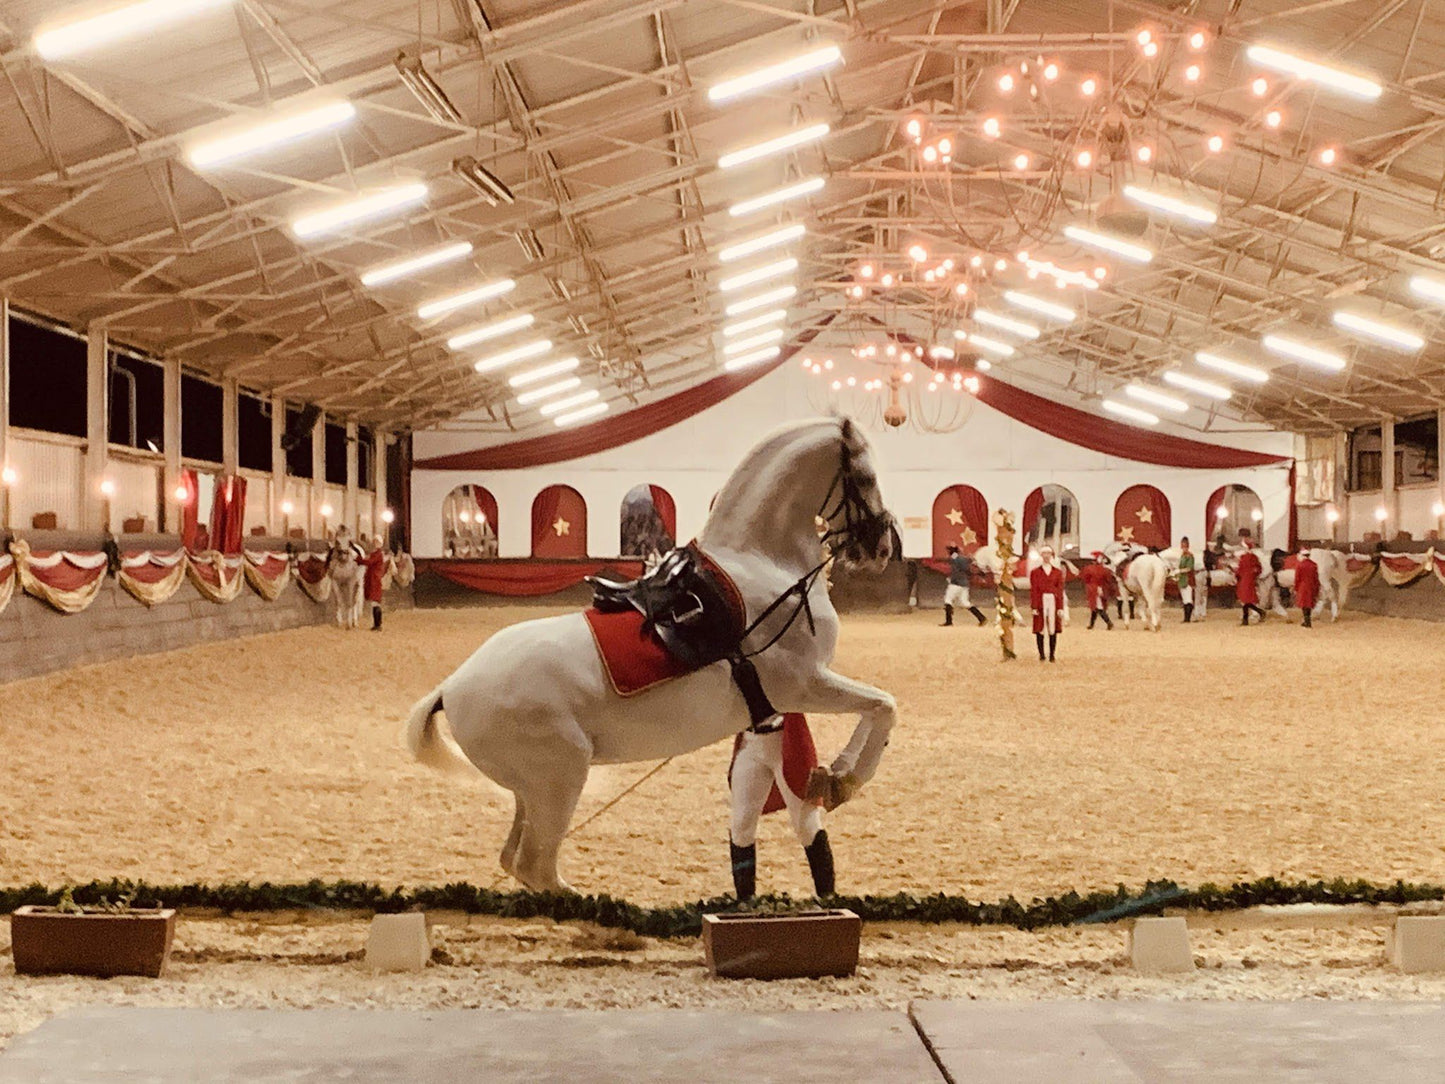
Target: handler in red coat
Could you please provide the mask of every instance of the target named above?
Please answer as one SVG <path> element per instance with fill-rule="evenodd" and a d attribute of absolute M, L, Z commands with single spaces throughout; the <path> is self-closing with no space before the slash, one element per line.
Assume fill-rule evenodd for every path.
<path fill-rule="evenodd" d="M 1109 631 L 1113 627 L 1107 609 L 1111 591 L 1115 584 L 1114 572 L 1104 564 L 1104 554 L 1100 551 L 1093 551 L 1093 562 L 1084 566 L 1080 572 L 1086 594 L 1086 601 L 1090 611 L 1089 629 L 1094 628 L 1096 620 L 1101 617 Z"/>
<path fill-rule="evenodd" d="M 1065 581 L 1063 571 L 1054 564 L 1054 552 L 1051 547 L 1045 546 L 1040 549 L 1041 565 L 1030 573 L 1030 599 L 1033 612 L 1033 626 L 1040 662 L 1045 661 L 1045 637 L 1047 636 L 1047 662 L 1055 661 L 1056 640 L 1067 616 L 1067 602 L 1064 590 Z"/>
<path fill-rule="evenodd" d="M 1236 575 L 1236 597 L 1241 606 L 1242 614 L 1242 625 L 1248 626 L 1250 610 L 1258 614 L 1261 622 L 1265 619 L 1264 611 L 1258 606 L 1258 579 L 1262 571 L 1262 566 L 1250 540 L 1244 539 L 1244 549 L 1238 559 Z"/>
<path fill-rule="evenodd" d="M 1312 628 L 1312 611 L 1318 599 L 1320 585 L 1318 565 L 1309 557 L 1309 548 L 1301 548 L 1295 574 L 1295 598 L 1302 611 L 1302 625 L 1307 628 Z"/>
<path fill-rule="evenodd" d="M 373 631 L 380 631 L 382 623 L 383 582 L 386 570 L 387 556 L 382 547 L 382 542 L 379 536 L 373 539 L 371 551 L 358 562 L 364 570 L 364 599 L 371 605 L 373 618 Z"/>

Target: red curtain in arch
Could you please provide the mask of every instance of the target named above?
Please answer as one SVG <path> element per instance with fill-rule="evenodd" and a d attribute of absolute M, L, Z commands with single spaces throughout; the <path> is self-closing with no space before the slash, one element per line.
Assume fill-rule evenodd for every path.
<path fill-rule="evenodd" d="M 653 505 L 661 521 L 669 536 L 676 541 L 677 536 L 675 503 L 669 492 L 659 486 L 649 484 L 648 488 Z"/>
<path fill-rule="evenodd" d="M 185 468 L 180 471 L 178 477 L 178 488 L 183 488 L 185 493 L 180 512 L 180 533 L 183 547 L 195 550 L 200 530 L 198 516 L 199 483 L 197 473 L 194 469 Z"/>
<path fill-rule="evenodd" d="M 1218 535 L 1221 519 L 1219 513 L 1224 507 L 1228 486 L 1220 486 L 1210 496 L 1206 504 L 1206 514 L 1205 539 L 1211 541 Z"/>
<path fill-rule="evenodd" d="M 244 520 L 247 480 L 236 475 L 220 475 L 215 478 L 215 488 L 209 534 L 212 548 L 223 553 L 231 554 L 241 552 L 244 533 Z"/>
<path fill-rule="evenodd" d="M 1125 490 L 1116 501 L 1114 513 L 1114 539 L 1129 542 L 1152 548 L 1166 548 L 1172 544 L 1172 530 L 1170 506 L 1167 497 L 1156 487 L 1149 485 L 1135 485 Z"/>
<path fill-rule="evenodd" d="M 958 545 L 963 552 L 970 554 L 987 543 L 989 532 L 989 516 L 987 502 L 975 487 L 960 484 L 951 486 L 942 491 L 935 500 L 932 512 L 933 556 L 945 557 L 947 545 Z"/>
<path fill-rule="evenodd" d="M 1025 540 L 1031 535 L 1037 525 L 1044 501 L 1044 495 L 1042 487 L 1036 487 L 1027 497 L 1024 504 L 1022 523 L 1017 526 Z"/>
<path fill-rule="evenodd" d="M 498 531 L 498 506 L 495 497 L 484 487 L 475 484 L 470 487 L 476 509 L 484 516 L 484 521 L 491 529 L 495 535 Z"/>
<path fill-rule="evenodd" d="M 534 501 L 532 509 L 532 556 L 538 558 L 557 559 L 580 558 L 587 556 L 587 512 L 584 498 L 575 490 L 567 486 L 555 485 L 542 490 Z"/>

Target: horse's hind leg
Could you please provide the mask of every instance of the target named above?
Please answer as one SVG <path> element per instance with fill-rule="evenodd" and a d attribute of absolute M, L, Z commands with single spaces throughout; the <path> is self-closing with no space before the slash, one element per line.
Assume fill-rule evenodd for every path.
<path fill-rule="evenodd" d="M 501 852 L 500 861 L 501 867 L 508 873 L 514 873 L 516 854 L 521 838 L 525 815 L 525 807 L 520 795 L 514 795 L 515 805 L 515 815 L 509 834 Z"/>
<path fill-rule="evenodd" d="M 557 865 L 559 851 L 586 781 L 590 765 L 591 750 L 565 741 L 559 741 L 549 749 L 545 759 L 538 758 L 538 766 L 545 764 L 545 769 L 532 772 L 517 792 L 519 807 L 525 807 L 512 872 L 526 887 L 535 891 L 567 892 L 573 890 L 560 876 Z"/>

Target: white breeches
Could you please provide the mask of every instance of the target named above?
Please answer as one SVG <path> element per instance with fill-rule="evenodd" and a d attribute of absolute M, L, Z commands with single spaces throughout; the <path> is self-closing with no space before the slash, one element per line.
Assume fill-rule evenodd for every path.
<path fill-rule="evenodd" d="M 969 587 L 949 583 L 946 587 L 944 597 L 944 605 L 967 609 L 971 604 Z"/>
<path fill-rule="evenodd" d="M 822 828 L 821 808 L 797 797 L 789 788 L 783 776 L 782 753 L 782 731 L 764 734 L 745 732 L 731 774 L 731 842 L 744 848 L 755 843 L 757 825 L 771 788 L 775 782 L 783 799 L 795 833 L 801 845 L 807 847 Z"/>

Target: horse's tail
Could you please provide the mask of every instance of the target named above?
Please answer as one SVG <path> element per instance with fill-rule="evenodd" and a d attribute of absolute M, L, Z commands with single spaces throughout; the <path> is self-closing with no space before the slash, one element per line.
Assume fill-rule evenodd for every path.
<path fill-rule="evenodd" d="M 436 716 L 444 711 L 440 685 L 414 706 L 407 720 L 405 734 L 407 747 L 417 761 L 438 772 L 475 778 L 480 772 L 466 757 L 453 737 L 440 728 Z"/>

